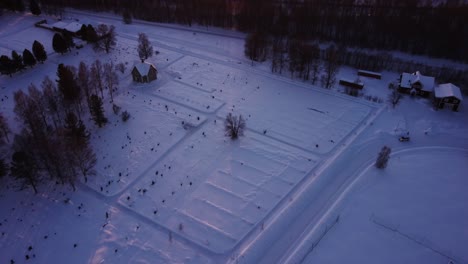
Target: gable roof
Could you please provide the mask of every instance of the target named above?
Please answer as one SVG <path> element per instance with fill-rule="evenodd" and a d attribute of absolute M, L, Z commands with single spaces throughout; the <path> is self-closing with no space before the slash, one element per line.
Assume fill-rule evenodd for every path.
<path fill-rule="evenodd" d="M 400 87 L 410 89 L 412 85 L 413 84 L 417 82 L 421 83 L 422 89 L 423 91 L 427 91 L 429 92 L 433 91 L 434 88 L 435 78 L 430 76 L 426 76 L 422 75 L 419 71 L 414 72 L 416 73 L 402 73 L 401 84 L 400 82 Z"/>
<path fill-rule="evenodd" d="M 149 71 L 151 67 L 155 68 L 152 64 L 145 62 L 141 63 L 139 63 L 135 64 L 134 69 L 136 69 L 140 74 L 140 75 L 144 76 L 148 75 Z"/>
<path fill-rule="evenodd" d="M 67 31 L 75 33 L 79 31 L 80 29 L 81 31 L 82 24 L 81 24 L 77 22 L 72 22 L 65 27 L 65 28 Z"/>
<path fill-rule="evenodd" d="M 451 83 L 445 83 L 447 84 L 442 84 L 436 87 L 435 90 L 435 97 L 439 98 L 450 97 L 452 96 L 455 97 L 461 101 L 463 100 L 461 92 L 459 87 L 456 86 Z"/>

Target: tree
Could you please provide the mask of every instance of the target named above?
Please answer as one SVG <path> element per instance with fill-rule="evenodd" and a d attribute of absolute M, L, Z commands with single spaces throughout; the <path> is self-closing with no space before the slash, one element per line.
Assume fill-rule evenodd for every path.
<path fill-rule="evenodd" d="M 123 20 L 124 23 L 127 24 L 131 24 L 132 22 L 132 18 L 131 13 L 127 10 L 129 9 L 125 9 L 123 12 L 122 16 Z"/>
<path fill-rule="evenodd" d="M 89 43 L 96 43 L 98 40 L 98 36 L 96 31 L 92 25 L 90 24 L 88 24 L 84 33 L 83 38 L 85 40 Z"/>
<path fill-rule="evenodd" d="M 110 27 L 105 24 L 100 24 L 97 29 L 96 31 L 98 35 L 98 40 L 95 44 L 94 48 L 96 49 L 94 50 L 105 50 L 106 53 L 109 53 L 111 48 L 115 47 L 116 43 L 116 37 L 115 28 L 112 24 Z"/>
<path fill-rule="evenodd" d="M 36 0 L 30 0 L 30 5 L 29 3 L 30 10 L 32 14 L 37 16 L 41 14 L 41 11 L 39 6 Z"/>
<path fill-rule="evenodd" d="M 40 63 L 43 63 L 46 59 L 47 61 L 47 54 L 44 48 L 44 47 L 39 41 L 35 40 L 33 43 L 32 50 L 35 57 Z"/>
<path fill-rule="evenodd" d="M 117 73 L 115 71 L 114 66 L 112 62 L 104 64 L 104 69 L 103 73 L 104 75 L 104 80 L 109 91 L 109 94 L 111 98 L 111 102 L 113 102 L 113 95 L 115 90 L 117 90 L 117 86 L 119 82 Z"/>
<path fill-rule="evenodd" d="M 246 56 L 251 60 L 253 65 L 253 61 L 258 61 L 260 62 L 265 60 L 267 56 L 267 52 L 268 42 L 267 37 L 266 35 L 259 32 L 255 32 L 248 35 L 245 41 L 245 49 L 244 51 Z"/>
<path fill-rule="evenodd" d="M 6 139 L 7 142 L 9 142 L 9 138 L 8 135 L 11 131 L 8 125 L 7 119 L 4 117 L 3 113 L 0 112 L 0 143 L 4 140 L 2 139 Z"/>
<path fill-rule="evenodd" d="M 27 49 L 26 48 L 23 52 L 23 61 L 25 66 L 33 67 L 36 63 L 36 60 L 31 52 Z"/>
<path fill-rule="evenodd" d="M 338 54 L 336 49 L 334 45 L 331 45 L 330 47 L 326 49 L 324 66 L 323 67 L 325 72 L 322 76 L 322 84 L 325 88 L 329 89 L 335 84 L 336 80 L 336 75 L 338 71 L 339 67 L 338 60 Z"/>
<path fill-rule="evenodd" d="M 5 163 L 4 159 L 0 159 L 0 178 L 1 178 L 7 175 L 8 173 L 8 168 L 6 163 Z"/>
<path fill-rule="evenodd" d="M 230 113 L 226 116 L 225 123 L 225 128 L 226 136 L 228 136 L 232 139 L 236 139 L 240 136 L 242 136 L 246 125 L 245 121 L 241 114 L 239 117 L 235 116 L 234 116 Z"/>
<path fill-rule="evenodd" d="M 8 75 L 11 77 L 13 72 L 15 72 L 15 67 L 13 62 L 8 56 L 4 55 L 0 56 L 0 73 L 3 74 Z"/>
<path fill-rule="evenodd" d="M 57 52 L 63 54 L 68 50 L 67 44 L 61 34 L 57 33 L 55 33 L 53 37 L 53 50 Z"/>
<path fill-rule="evenodd" d="M 86 101 L 89 108 L 89 102 L 91 93 L 90 88 L 90 83 L 88 66 L 82 61 L 81 61 L 78 68 L 77 80 L 77 84 L 84 93 L 86 98 Z"/>
<path fill-rule="evenodd" d="M 90 86 L 94 89 L 94 93 L 97 93 L 99 90 L 101 94 L 101 98 L 104 98 L 103 91 L 103 68 L 101 63 L 100 60 L 96 60 L 91 66 L 90 71 Z"/>
<path fill-rule="evenodd" d="M 77 83 L 75 76 L 71 67 L 69 66 L 64 66 L 63 64 L 59 64 L 57 71 L 57 86 L 63 98 L 64 106 L 68 108 L 69 111 L 72 106 L 76 112 L 80 117 L 81 113 L 81 103 L 82 95 L 81 90 Z"/>
<path fill-rule="evenodd" d="M 101 127 L 106 124 L 108 120 L 107 119 L 104 115 L 103 103 L 101 98 L 94 94 L 90 96 L 90 111 L 93 121 L 94 119 L 95 124 Z"/>
<path fill-rule="evenodd" d="M 60 97 L 60 95 L 54 82 L 47 76 L 46 76 L 41 84 L 41 89 L 42 87 L 44 101 L 46 102 L 46 107 L 48 115 L 50 116 L 57 131 L 62 122 L 62 118 L 61 118 L 63 110 L 63 101 Z"/>
<path fill-rule="evenodd" d="M 147 35 L 143 33 L 139 33 L 138 36 L 138 42 L 139 42 L 137 50 L 138 50 L 138 53 L 141 60 L 143 62 L 147 59 L 153 55 L 153 48 L 151 44 L 148 39 Z"/>
<path fill-rule="evenodd" d="M 390 156 L 391 150 L 391 148 L 387 146 L 384 146 L 379 153 L 377 159 L 375 163 L 375 166 L 380 169 L 382 169 L 386 168 Z"/>
<path fill-rule="evenodd" d="M 10 172 L 13 177 L 21 182 L 23 189 L 27 186 L 31 186 L 37 195 L 37 186 L 39 182 L 39 178 L 38 169 L 37 165 L 34 159 L 30 154 L 25 151 L 16 151 L 12 156 L 12 160 L 11 165 Z"/>
<path fill-rule="evenodd" d="M 12 62 L 13 68 L 15 72 L 20 70 L 24 69 L 23 59 L 21 55 L 20 55 L 15 51 L 13 49 L 12 54 Z"/>
<path fill-rule="evenodd" d="M 68 31 L 66 30 L 62 32 L 62 37 L 64 41 L 68 51 L 70 51 L 70 47 L 74 47 L 75 45 L 74 43 L 72 34 Z"/>

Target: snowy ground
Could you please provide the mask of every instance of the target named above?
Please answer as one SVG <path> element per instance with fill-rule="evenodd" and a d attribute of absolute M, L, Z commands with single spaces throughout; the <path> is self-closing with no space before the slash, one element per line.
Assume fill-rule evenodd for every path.
<path fill-rule="evenodd" d="M 10 77 L 0 76 L 0 110 L 14 120 L 12 93 L 34 82 L 38 85 L 46 74 L 54 79 L 58 62 L 77 66 L 80 60 L 90 63 L 96 59 L 127 63 L 127 71 L 121 77 L 116 103 L 133 116 L 126 124 L 113 114 L 109 103 L 105 109 L 110 123 L 100 130 L 87 120 L 98 159 L 97 176 L 80 185 L 75 193 L 62 186 L 42 186 L 41 195 L 35 196 L 28 191 L 14 192 L 10 185 L 2 187 L 0 219 L 0 263 L 10 262 L 59 263 L 243 263 L 312 262 L 341 263 L 345 260 L 355 263 L 366 262 L 365 252 L 377 252 L 369 258 L 378 262 L 422 262 L 444 258 L 441 254 L 427 251 L 430 246 L 461 264 L 468 259 L 460 245 L 468 243 L 466 228 L 467 212 L 462 203 L 467 197 L 460 190 L 468 182 L 465 176 L 468 127 L 466 103 L 459 113 L 432 110 L 427 100 L 405 98 L 395 110 L 386 108 L 388 103 L 377 103 L 344 95 L 339 85 L 332 91 L 270 73 L 265 64 L 252 66 L 244 57 L 242 36 L 237 33 L 199 27 L 188 28 L 147 23 L 122 24 L 120 18 L 104 14 L 93 15 L 72 11 L 68 16 L 90 23 L 111 23 L 116 26 L 118 47 L 110 54 L 95 53 L 89 46 L 62 56 L 51 52 L 46 63 Z M 38 37 L 50 52 L 52 32 L 33 28 L 32 24 L 41 18 L 7 15 L 4 24 L 18 29 L 0 27 L 0 47 L 3 51 L 28 43 L 31 36 Z M 134 62 L 138 61 L 136 50 L 138 32 L 146 32 L 159 54 L 149 59 L 159 70 L 158 80 L 148 84 L 133 84 L 129 72 Z M 223 118 L 230 112 L 243 115 L 247 121 L 246 135 L 236 142 L 224 137 Z M 383 72 L 383 81 L 361 77 L 365 85 L 363 93 L 387 100 L 389 82 L 396 78 L 397 73 Z M 386 171 L 377 171 L 371 165 L 383 143 L 395 149 Z M 337 214 L 341 219 L 310 253 L 309 244 Z M 402 126 L 412 131 L 412 141 L 403 144 L 397 141 L 397 131 Z M 338 78 L 356 79 L 356 69 L 341 68 Z M 440 173 L 440 166 L 452 161 L 451 173 Z M 401 234 L 410 236 L 421 243 L 416 245 Z M 352 243 L 356 237 L 362 237 L 362 243 Z M 393 254 L 402 247 L 406 249 L 400 254 Z M 400 232 L 388 231 L 383 225 Z M 385 258 L 390 252 L 394 258 Z"/>

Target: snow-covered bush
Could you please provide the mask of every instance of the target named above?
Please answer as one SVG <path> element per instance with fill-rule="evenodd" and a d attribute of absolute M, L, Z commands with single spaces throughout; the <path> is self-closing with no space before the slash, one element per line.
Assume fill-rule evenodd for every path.
<path fill-rule="evenodd" d="M 384 146 L 379 153 L 377 159 L 375 163 L 375 166 L 380 169 L 382 169 L 386 168 L 390 156 L 391 150 L 391 148 L 387 146 Z"/>

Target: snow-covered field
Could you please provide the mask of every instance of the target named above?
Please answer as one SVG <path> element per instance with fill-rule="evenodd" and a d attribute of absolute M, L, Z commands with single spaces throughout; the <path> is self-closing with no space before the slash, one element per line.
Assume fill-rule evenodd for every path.
<path fill-rule="evenodd" d="M 276 263 L 346 263 L 386 262 L 440 263 L 451 259 L 456 263 L 467 263 L 468 257 L 462 245 L 468 244 L 466 194 L 462 191 L 467 182 L 468 119 L 466 102 L 459 113 L 432 110 L 428 100 L 404 98 L 396 109 L 387 108 L 387 102 L 376 103 L 342 94 L 339 86 L 329 90 L 270 73 L 265 65 L 250 65 L 243 55 L 242 34 L 200 27 L 188 28 L 147 23 L 122 24 L 120 17 L 71 11 L 68 16 L 91 23 L 111 23 L 116 26 L 118 46 L 109 54 L 95 53 L 89 46 L 65 55 L 53 54 L 50 43 L 53 33 L 32 25 L 41 18 L 8 14 L 1 18 L 0 35 L 0 51 L 28 48 L 37 37 L 50 53 L 47 62 L 10 77 L 0 75 L 0 110 L 13 122 L 13 92 L 32 83 L 39 84 L 46 74 L 54 79 L 58 62 L 77 66 L 81 60 L 90 63 L 96 59 L 127 63 L 127 70 L 120 78 L 119 93 L 114 102 L 131 113 L 131 119 L 123 124 L 107 103 L 106 114 L 110 123 L 99 129 L 86 119 L 98 160 L 96 176 L 80 183 L 75 193 L 63 186 L 40 186 L 41 194 L 35 196 L 28 189 L 17 193 L 10 184 L 1 187 L 0 212 L 0 262 L 65 263 Z M 129 71 L 137 60 L 137 32 L 146 32 L 159 54 L 149 59 L 158 69 L 158 80 L 148 84 L 133 84 Z M 224 136 L 223 118 L 230 112 L 244 116 L 248 124 L 245 135 L 235 142 Z M 365 94 L 387 99 L 388 83 L 397 77 L 397 73 L 383 72 L 383 81 L 363 77 Z M 386 170 L 380 172 L 371 165 L 384 143 L 393 148 L 394 153 Z M 412 132 L 412 141 L 405 143 L 398 142 L 395 130 L 403 126 Z M 310 246 L 337 215 L 340 219 L 311 251 Z M 342 68 L 337 78 L 355 79 L 356 69 Z"/>

